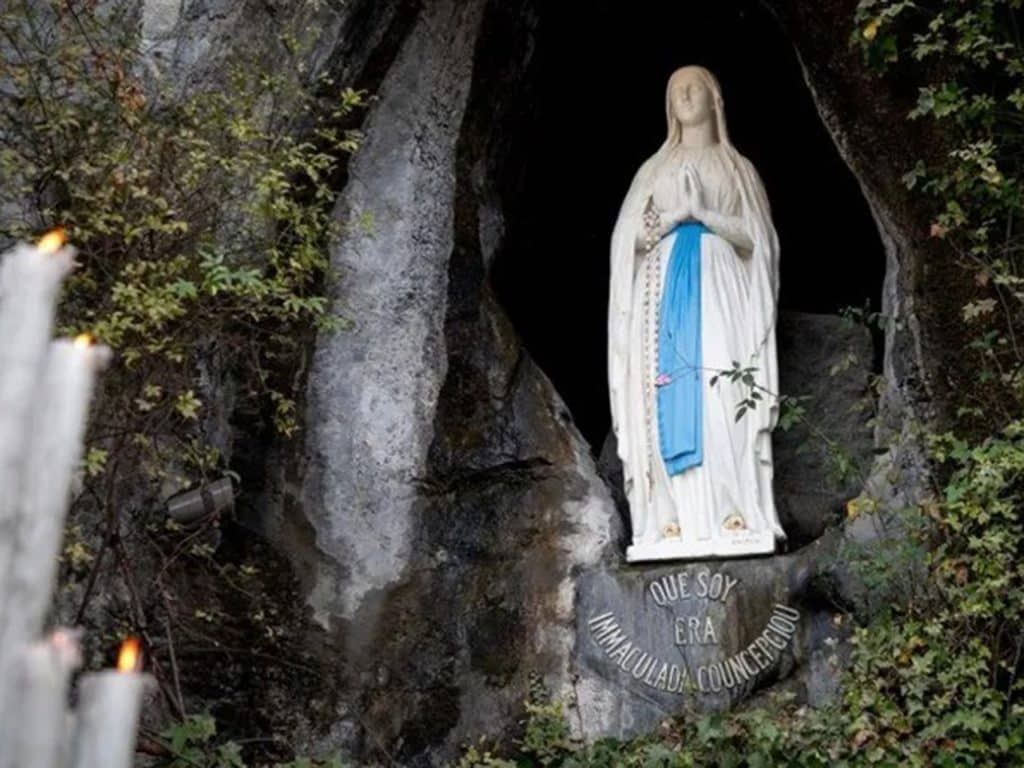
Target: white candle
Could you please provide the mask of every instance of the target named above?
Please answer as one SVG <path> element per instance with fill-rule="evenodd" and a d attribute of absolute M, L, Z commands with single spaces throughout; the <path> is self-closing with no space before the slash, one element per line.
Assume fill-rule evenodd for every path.
<path fill-rule="evenodd" d="M 123 648 L 118 670 L 107 670 L 82 676 L 81 682 L 74 752 L 74 768 L 131 768 L 134 762 L 134 754 L 142 697 L 150 677 L 135 670 L 135 664 L 126 663 L 123 658 L 125 653 Z"/>
<path fill-rule="evenodd" d="M 9 584 L 13 568 L 25 475 L 25 458 L 29 452 L 29 437 L 33 434 L 34 402 L 38 399 L 47 359 L 57 299 L 62 278 L 71 270 L 75 250 L 63 246 L 63 233 L 51 233 L 35 247 L 22 244 L 3 255 L 0 265 L 0 627 L 4 632 L 0 637 L 0 722 L 8 722 L 5 709 L 11 696 L 12 666 L 31 637 L 23 633 L 24 621 L 11 622 L 14 593 Z M 10 641 L 4 636 L 9 628 L 12 633 Z"/>
<path fill-rule="evenodd" d="M 4 623 L 0 628 L 0 647 L 17 647 L 35 638 L 41 632 L 56 580 L 63 531 L 72 479 L 80 460 L 90 401 L 96 374 L 108 362 L 110 352 L 106 347 L 93 345 L 87 336 L 72 341 L 64 339 L 52 342 L 41 383 L 36 394 L 18 504 L 15 545 L 7 580 L 7 609 Z"/>
<path fill-rule="evenodd" d="M 18 682 L 18 702 L 3 725 L 6 732 L 4 743 L 11 745 L 6 751 L 9 766 L 38 766 L 42 768 L 57 768 L 64 763 L 69 745 L 68 716 L 68 694 L 71 674 L 82 663 L 76 634 L 68 630 L 59 629 L 49 638 L 25 648 L 21 655 L 16 678 Z"/>
<path fill-rule="evenodd" d="M 62 235 L 45 237 L 38 247 L 21 244 L 5 254 L 0 262 L 0 626 L 5 622 L 5 581 L 12 555 L 22 464 L 32 413 L 31 404 L 38 394 L 38 387 L 48 349 L 61 279 L 71 270 L 74 254 L 73 248 L 63 246 Z M 0 644 L 0 658 L 4 649 Z"/>

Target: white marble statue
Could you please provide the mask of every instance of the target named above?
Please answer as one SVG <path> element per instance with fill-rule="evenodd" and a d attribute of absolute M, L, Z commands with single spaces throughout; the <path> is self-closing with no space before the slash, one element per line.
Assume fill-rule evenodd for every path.
<path fill-rule="evenodd" d="M 771 434 L 778 417 L 775 330 L 779 247 L 763 185 L 753 165 L 729 143 L 720 88 L 713 74 L 700 66 L 679 68 L 669 79 L 666 96 L 668 137 L 659 150 L 640 167 L 625 198 L 612 236 L 608 358 L 611 407 L 631 517 L 633 539 L 626 556 L 629 561 L 735 556 L 775 552 L 776 542 L 784 538 L 773 500 Z M 737 367 L 751 369 L 745 379 L 725 374 Z"/>

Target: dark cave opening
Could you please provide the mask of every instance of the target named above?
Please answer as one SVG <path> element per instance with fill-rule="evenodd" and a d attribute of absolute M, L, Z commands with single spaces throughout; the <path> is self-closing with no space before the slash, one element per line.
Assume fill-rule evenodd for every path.
<path fill-rule="evenodd" d="M 855 178 L 844 163 L 818 115 L 792 46 L 768 11 L 751 0 L 666 4 L 647 1 L 623 9 L 620 3 L 596 2 L 582 11 L 563 4 L 545 6 L 538 16 L 531 101 L 514 156 L 517 194 L 506 202 L 506 243 L 491 272 L 495 291 L 531 354 L 565 400 L 584 437 L 599 451 L 610 426 L 606 376 L 606 313 L 609 275 L 609 240 L 618 209 L 636 168 L 665 140 L 664 89 L 670 72 L 685 64 L 702 64 L 715 73 L 721 83 L 731 141 L 758 169 L 767 190 L 781 246 L 780 310 L 836 314 L 847 308 L 879 310 L 886 259 L 876 226 Z"/>

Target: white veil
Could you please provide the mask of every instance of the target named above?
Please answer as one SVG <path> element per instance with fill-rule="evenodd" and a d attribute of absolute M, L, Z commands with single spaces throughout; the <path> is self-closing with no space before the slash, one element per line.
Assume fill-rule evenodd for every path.
<path fill-rule="evenodd" d="M 673 113 L 670 94 L 677 79 L 687 73 L 697 72 L 713 96 L 717 135 L 741 196 L 743 219 L 753 244 L 752 252 L 742 255 L 750 276 L 753 349 L 757 350 L 755 359 L 741 364 L 756 366 L 755 379 L 758 385 L 774 394 L 778 392 L 775 331 L 778 278 L 779 245 L 764 187 L 753 165 L 733 147 L 729 140 L 720 86 L 712 73 L 703 67 L 693 66 L 676 70 L 670 78 L 666 91 L 667 138 L 655 154 L 642 164 L 635 176 L 624 200 L 613 232 L 611 246 L 611 277 L 608 320 L 608 372 L 613 426 L 618 440 L 618 453 L 623 463 L 626 492 L 628 496 L 638 468 L 644 466 L 643 445 L 631 445 L 630 435 L 643 434 L 628 424 L 626 369 L 627 365 L 632 291 L 636 261 L 635 245 L 642 228 L 642 216 L 659 169 L 670 160 L 671 151 L 681 142 L 683 126 Z M 779 419 L 777 399 L 767 395 L 755 410 L 746 415 L 757 454 L 760 506 L 767 519 L 761 522 L 766 526 L 776 520 L 772 490 L 772 459 L 770 433 Z M 780 527 L 774 522 L 776 536 L 784 536 Z M 646 489 L 641 489 L 640 499 L 646 499 Z"/>

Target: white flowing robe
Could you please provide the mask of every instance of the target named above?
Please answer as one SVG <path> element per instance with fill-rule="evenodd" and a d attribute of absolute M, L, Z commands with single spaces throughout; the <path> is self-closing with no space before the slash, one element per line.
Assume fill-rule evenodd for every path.
<path fill-rule="evenodd" d="M 778 246 L 762 184 L 751 164 L 727 144 L 716 144 L 706 148 L 673 150 L 672 163 L 650 161 L 641 168 L 625 200 L 613 235 L 611 294 L 609 312 L 609 377 L 613 419 L 630 507 L 634 547 L 643 547 L 678 538 L 683 554 L 728 554 L 730 538 L 760 534 L 761 541 L 784 537 L 774 506 L 770 433 L 777 420 L 777 404 L 769 393 L 777 393 L 775 330 Z M 662 459 L 658 440 L 656 387 L 659 311 L 674 235 L 664 238 L 649 254 L 639 255 L 635 248 L 644 209 L 652 195 L 662 210 L 674 209 L 672 175 L 680 174 L 684 163 L 694 166 L 700 180 L 705 207 L 722 214 L 740 217 L 754 245 L 752 252 L 741 252 L 713 231 L 701 235 L 701 306 L 703 463 L 670 476 Z M 737 405 L 749 395 L 749 387 L 720 376 L 714 385 L 710 384 L 717 371 L 731 369 L 734 361 L 757 368 L 754 375 L 764 399 L 737 422 Z M 727 530 L 722 523 L 735 514 L 743 520 L 744 531 Z"/>

